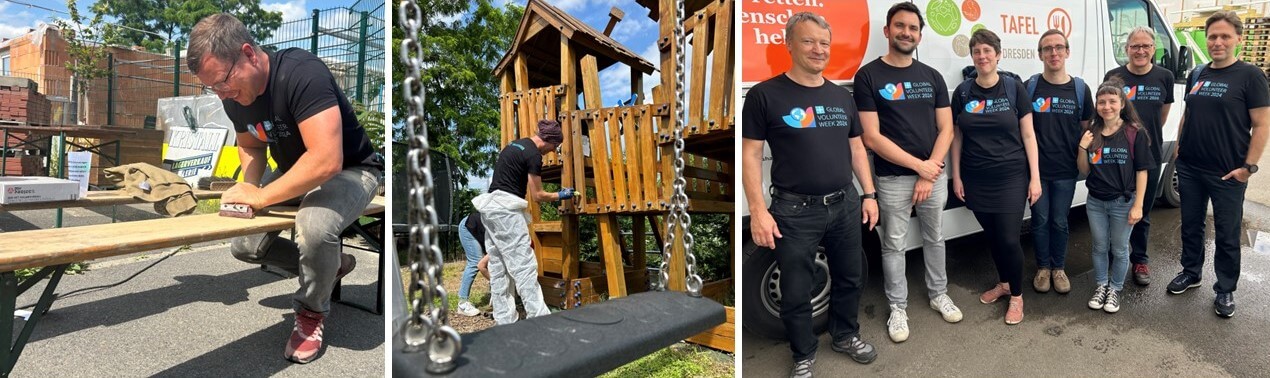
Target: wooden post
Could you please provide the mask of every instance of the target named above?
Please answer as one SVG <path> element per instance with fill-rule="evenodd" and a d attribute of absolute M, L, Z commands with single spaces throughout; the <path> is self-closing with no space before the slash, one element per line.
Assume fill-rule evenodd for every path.
<path fill-rule="evenodd" d="M 605 267 L 609 296 L 613 298 L 621 297 L 627 295 L 624 269 L 621 256 L 621 246 L 618 239 L 620 234 L 616 215 L 610 213 L 597 216 L 599 231 L 600 246 Z"/>
<path fill-rule="evenodd" d="M 725 0 L 718 9 L 715 18 L 715 31 L 713 47 L 713 67 L 712 71 L 714 76 L 711 84 L 710 109 L 708 130 L 715 130 L 721 128 L 728 121 L 724 121 L 724 103 L 732 102 L 732 94 L 729 84 L 733 81 L 732 72 L 728 68 L 732 62 L 731 57 L 731 45 L 733 41 L 731 30 L 732 23 L 731 10 L 732 5 L 730 0 Z"/>
<path fill-rule="evenodd" d="M 562 253 L 561 274 L 564 279 L 569 280 L 578 278 L 580 246 L 579 237 L 579 218 L 575 211 L 571 211 L 575 203 L 585 202 L 586 188 L 584 179 L 585 174 L 580 140 L 581 138 L 580 123 L 575 122 L 578 87 L 576 80 L 577 74 L 577 60 L 569 39 L 561 34 L 560 39 L 560 80 L 563 91 L 559 116 L 566 139 L 562 149 L 563 154 L 561 158 L 563 164 L 561 186 L 573 185 L 577 193 L 574 200 L 561 201 L 561 223 Z M 580 181 L 583 185 L 576 185 Z"/>
<path fill-rule="evenodd" d="M 610 18 L 603 32 L 604 35 L 609 36 L 614 29 L 615 25 L 623 19 L 624 15 L 623 11 L 616 7 L 612 7 L 609 14 Z"/>

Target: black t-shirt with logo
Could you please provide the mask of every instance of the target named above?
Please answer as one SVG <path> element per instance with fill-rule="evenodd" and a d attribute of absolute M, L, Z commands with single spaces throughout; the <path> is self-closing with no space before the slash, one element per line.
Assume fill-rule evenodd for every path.
<path fill-rule="evenodd" d="M 1161 117 L 1161 112 L 1163 105 L 1174 103 L 1174 74 L 1169 70 L 1153 64 L 1151 70 L 1143 75 L 1135 75 L 1124 66 L 1118 67 L 1108 72 L 1104 78 L 1104 82 L 1112 76 L 1118 76 L 1125 84 L 1124 91 L 1127 97 L 1132 103 L 1137 113 L 1152 141 L 1151 148 L 1152 157 L 1157 164 L 1163 162 L 1162 157 L 1163 140 L 1162 130 L 1164 121 Z"/>
<path fill-rule="evenodd" d="M 1209 175 L 1222 176 L 1244 165 L 1251 140 L 1251 121 L 1249 110 L 1270 105 L 1270 95 L 1266 76 L 1260 69 L 1246 62 L 1236 61 L 1233 65 L 1219 69 L 1205 66 L 1198 77 L 1188 77 L 1188 92 L 1186 96 L 1186 116 L 1181 135 L 1178 160 L 1185 162 L 1187 166 Z"/>
<path fill-rule="evenodd" d="M 1134 198 L 1136 187 L 1136 172 L 1149 169 L 1156 164 L 1150 150 L 1150 144 L 1146 135 L 1140 134 L 1135 136 L 1134 147 L 1130 149 L 1126 131 L 1123 127 L 1129 127 L 1125 125 L 1111 136 L 1104 137 L 1102 147 L 1086 152 L 1090 169 L 1086 182 L 1089 195 L 1104 201 L 1110 201 L 1119 198 L 1129 199 Z"/>
<path fill-rule="evenodd" d="M 1028 95 L 1022 82 L 1002 76 L 992 88 L 982 88 L 973 80 L 968 80 L 960 84 L 951 101 L 955 125 L 962 134 L 962 143 L 960 164 L 962 177 L 982 175 L 991 177 L 1023 171 L 1026 176 L 1028 165 L 1020 131 L 1020 119 L 1030 113 L 1032 109 L 1027 102 Z M 1016 104 L 1011 103 L 1007 90 L 1015 91 Z M 1013 88 L 1007 87 L 1007 81 L 1013 82 Z"/>
<path fill-rule="evenodd" d="M 299 123 L 333 106 L 338 106 L 341 119 L 343 162 L 342 167 L 369 166 L 382 169 L 383 163 L 375 152 L 364 129 L 357 120 L 352 107 L 328 68 L 321 60 L 307 50 L 291 48 L 269 54 L 270 70 L 266 90 L 251 105 L 243 106 L 232 100 L 222 100 L 224 110 L 238 133 L 247 132 L 259 140 L 268 144 L 271 155 L 281 172 L 287 172 L 307 150 L 303 140 Z"/>
<path fill-rule="evenodd" d="M 1082 121 L 1091 120 L 1095 113 L 1092 91 L 1086 84 L 1083 107 L 1077 104 L 1075 79 L 1069 79 L 1067 83 L 1060 85 L 1051 84 L 1042 76 L 1038 76 L 1034 94 L 1030 98 L 1033 116 L 1032 120 L 1038 147 L 1038 162 L 1040 175 L 1043 180 L 1066 180 L 1078 178 L 1079 172 L 1073 157 L 1077 153 L 1079 140 L 1083 133 Z"/>
<path fill-rule="evenodd" d="M 808 87 L 798 84 L 783 74 L 755 85 L 747 92 L 742 115 L 742 138 L 754 140 L 765 140 L 770 147 L 773 159 L 771 174 L 772 185 L 779 190 L 808 195 L 825 195 L 852 185 L 853 173 L 850 139 L 862 134 L 856 107 L 849 91 L 827 80 L 820 87 Z"/>
<path fill-rule="evenodd" d="M 860 111 L 876 111 L 879 119 L 880 133 L 909 154 L 923 160 L 930 159 L 938 131 L 935 113 L 936 109 L 950 106 L 946 84 L 938 71 L 918 61 L 907 67 L 893 67 L 879 58 L 862 67 L 856 74 L 854 84 L 854 98 Z M 916 175 L 915 171 L 880 158 L 874 158 L 874 165 L 877 176 L 895 176 Z"/>
<path fill-rule="evenodd" d="M 540 175 L 542 163 L 542 155 L 531 138 L 521 138 L 510 143 L 500 151 L 496 161 L 489 191 L 500 190 L 524 198 L 527 192 L 528 174 Z"/>

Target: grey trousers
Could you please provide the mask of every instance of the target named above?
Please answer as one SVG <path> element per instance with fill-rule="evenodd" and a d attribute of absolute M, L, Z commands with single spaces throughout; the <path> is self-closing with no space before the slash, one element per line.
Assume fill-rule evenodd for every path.
<path fill-rule="evenodd" d="M 910 215 L 913 211 L 912 196 L 918 175 L 878 177 L 878 202 L 881 221 L 877 224 L 881 243 L 885 293 L 890 304 L 904 309 L 907 305 L 908 286 L 905 273 L 906 257 L 904 246 L 909 229 Z M 925 279 L 929 297 L 933 298 L 947 292 L 947 274 L 945 258 L 945 244 L 942 232 L 942 212 L 947 201 L 948 191 L 947 177 L 942 175 L 934 184 L 929 198 L 915 206 L 923 244 L 923 254 L 925 266 Z"/>
<path fill-rule="evenodd" d="M 299 210 L 296 217 L 295 241 L 279 237 L 280 231 L 235 238 L 231 240 L 231 251 L 235 258 L 249 263 L 270 265 L 297 275 L 300 287 L 293 298 L 297 310 L 301 307 L 313 312 L 326 313 L 330 307 L 330 296 L 335 283 L 335 277 L 341 263 L 340 250 L 340 235 L 345 228 L 358 219 L 381 185 L 381 171 L 377 168 L 359 166 L 345 169 L 328 181 L 299 198 L 281 204 L 299 204 Z"/>

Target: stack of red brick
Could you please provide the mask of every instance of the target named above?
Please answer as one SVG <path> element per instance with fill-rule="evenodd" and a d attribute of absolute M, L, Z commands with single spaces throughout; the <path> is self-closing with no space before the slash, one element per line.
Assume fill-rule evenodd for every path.
<path fill-rule="evenodd" d="M 38 92 L 37 84 L 29 79 L 13 77 L 0 77 L 0 121 L 9 121 L 34 125 L 49 125 L 51 117 L 51 104 L 46 97 Z"/>

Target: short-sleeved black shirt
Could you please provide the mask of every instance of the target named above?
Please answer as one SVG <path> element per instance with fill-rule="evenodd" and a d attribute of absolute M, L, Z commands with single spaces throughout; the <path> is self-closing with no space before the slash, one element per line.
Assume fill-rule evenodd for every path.
<path fill-rule="evenodd" d="M 960 164 L 962 177 L 982 174 L 995 176 L 1003 172 L 1027 171 L 1027 159 L 1020 133 L 1020 119 L 1031 112 L 1031 107 L 1027 102 L 1028 95 L 1022 82 L 1002 76 L 992 88 L 982 88 L 973 80 L 968 80 L 959 85 L 951 100 L 955 126 L 962 134 L 962 143 Z M 1012 104 L 1007 91 L 1016 91 L 1016 103 Z M 1013 82 L 1013 88 L 1005 86 L 1009 80 Z M 963 97 L 961 93 L 969 94 Z"/>
<path fill-rule="evenodd" d="M 540 175 L 542 163 L 542 156 L 531 138 L 522 138 L 512 142 L 501 150 L 496 161 L 489 191 L 500 190 L 524 198 L 527 192 L 528 174 Z"/>
<path fill-rule="evenodd" d="M 1132 154 L 1127 137 L 1126 130 L 1122 128 L 1111 136 L 1103 138 L 1103 146 L 1087 153 L 1087 160 L 1090 165 L 1090 171 L 1086 180 L 1089 195 L 1104 201 L 1109 201 L 1119 198 L 1129 199 L 1134 198 L 1136 187 L 1136 172 L 1149 169 L 1155 165 L 1155 161 L 1151 155 L 1150 144 L 1146 135 L 1140 134 L 1135 136 Z"/>
<path fill-rule="evenodd" d="M 1104 77 L 1104 81 L 1113 76 L 1118 76 L 1125 84 L 1124 90 L 1128 99 L 1132 102 L 1137 113 L 1152 141 L 1151 148 L 1152 156 L 1157 164 L 1163 162 L 1163 140 L 1162 130 L 1165 120 L 1160 117 L 1163 106 L 1174 102 L 1174 76 L 1171 71 L 1157 65 L 1152 65 L 1152 69 L 1143 75 L 1135 75 L 1124 66 L 1118 67 L 1108 72 Z"/>
<path fill-rule="evenodd" d="M 1077 152 L 1079 140 L 1083 132 L 1081 122 L 1092 119 L 1095 113 L 1092 92 L 1088 85 L 1084 88 L 1083 107 L 1077 104 L 1075 79 L 1069 79 L 1067 83 L 1060 85 L 1051 84 L 1041 76 L 1037 76 L 1035 90 L 1029 99 L 1033 112 L 1033 124 L 1038 146 L 1038 166 L 1040 175 L 1043 180 L 1068 180 L 1077 178 L 1079 174 L 1074 157 Z"/>
<path fill-rule="evenodd" d="M 1198 78 L 1188 78 L 1188 92 L 1186 96 L 1186 116 L 1180 139 L 1179 161 L 1185 161 L 1187 166 L 1209 175 L 1222 176 L 1244 165 L 1251 140 L 1251 119 L 1249 110 L 1270 105 L 1270 95 L 1266 76 L 1260 69 L 1246 62 L 1236 61 L 1233 65 L 1219 69 L 1205 66 Z"/>
<path fill-rule="evenodd" d="M 880 133 L 909 154 L 923 160 L 930 159 L 938 134 L 938 126 L 936 122 L 936 109 L 950 106 L 946 84 L 938 71 L 918 61 L 907 67 L 893 67 L 879 58 L 862 67 L 855 76 L 854 89 L 854 98 L 860 111 L 873 111 L 878 113 Z M 916 175 L 915 171 L 880 158 L 874 158 L 874 165 L 877 176 L 895 176 Z"/>
<path fill-rule="evenodd" d="M 771 173 L 772 185 L 779 190 L 808 195 L 825 195 L 853 184 L 852 161 L 850 139 L 862 134 L 856 107 L 849 91 L 827 80 L 820 87 L 806 87 L 796 83 L 783 74 L 757 84 L 749 90 L 744 103 L 742 118 L 742 138 L 767 141 L 773 156 Z"/>
<path fill-rule="evenodd" d="M 291 48 L 269 54 L 270 68 L 268 83 L 265 92 L 250 105 L 243 106 L 232 100 L 222 100 L 226 113 L 238 133 L 248 132 L 259 140 L 267 143 L 272 156 L 281 172 L 287 172 L 307 150 L 302 137 L 299 123 L 320 112 L 337 105 L 342 122 L 343 169 L 359 165 L 383 168 L 383 162 L 376 154 L 364 129 L 357 120 L 351 105 L 337 84 L 331 72 L 321 60 L 306 50 Z"/>

